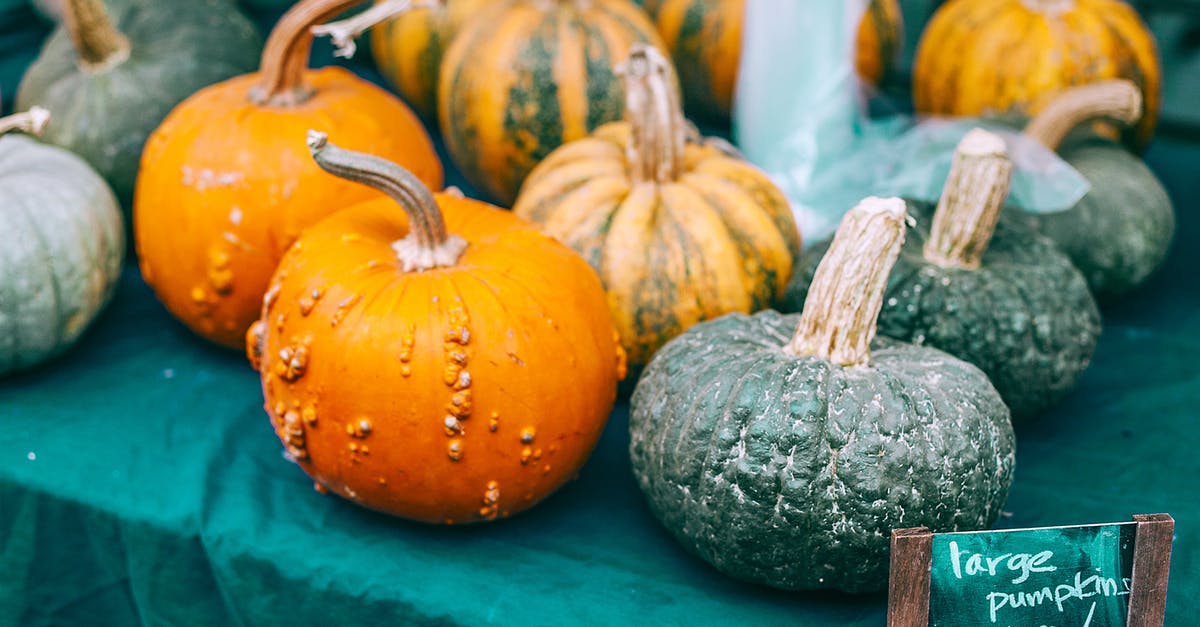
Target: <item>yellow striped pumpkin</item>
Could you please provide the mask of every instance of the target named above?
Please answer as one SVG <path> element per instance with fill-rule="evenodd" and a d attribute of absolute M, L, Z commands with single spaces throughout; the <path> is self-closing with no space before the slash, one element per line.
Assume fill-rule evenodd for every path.
<path fill-rule="evenodd" d="M 644 0 L 644 6 L 656 19 L 657 27 L 671 53 L 679 73 L 688 110 L 694 114 L 717 120 L 728 119 L 739 68 L 745 0 Z M 860 76 L 869 84 L 878 84 L 899 52 L 903 37 L 902 18 L 898 0 L 871 0 L 859 26 L 856 50 L 856 67 Z"/>
<path fill-rule="evenodd" d="M 1144 146 L 1152 137 L 1160 105 L 1161 69 L 1154 39 L 1136 11 L 1121 0 L 950 0 L 936 12 L 922 36 L 914 65 L 914 95 L 916 110 L 933 114 L 978 115 L 1035 114 L 1065 88 L 1117 77 L 1132 80 L 1142 91 L 1146 114 L 1128 138 L 1134 146 Z"/>
<path fill-rule="evenodd" d="M 439 121 L 448 152 L 470 183 L 501 203 L 510 205 L 527 173 L 560 144 L 584 137 L 600 125 L 621 118 L 622 105 L 620 85 L 613 68 L 636 43 L 662 44 L 645 12 L 628 0 L 507 0 L 490 7 L 468 20 L 443 57 L 438 86 Z"/>
<path fill-rule="evenodd" d="M 431 6 L 411 9 L 398 17 L 381 23 L 371 30 L 371 51 L 380 72 L 408 104 L 426 120 L 435 120 L 437 112 L 437 80 L 441 60 L 453 37 L 467 19 L 488 5 L 494 0 L 445 0 Z"/>
<path fill-rule="evenodd" d="M 704 142 L 685 142 L 685 126 L 669 61 L 653 48 L 639 46 L 625 65 L 626 120 L 601 126 L 590 137 L 562 146 L 535 168 L 523 187 L 513 211 L 578 251 L 600 274 L 631 366 L 643 366 L 660 346 L 695 323 L 733 312 L 751 312 L 770 307 L 782 296 L 792 272 L 793 255 L 799 255 L 800 237 L 787 199 L 762 171 Z"/>

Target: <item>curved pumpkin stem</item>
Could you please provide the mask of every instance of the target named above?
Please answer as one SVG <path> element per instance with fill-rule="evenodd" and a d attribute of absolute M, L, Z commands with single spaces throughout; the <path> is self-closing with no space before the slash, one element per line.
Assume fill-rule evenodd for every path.
<path fill-rule="evenodd" d="M 98 72 L 120 64 L 128 58 L 131 46 L 129 40 L 114 27 L 102 0 L 66 0 L 63 7 L 63 21 L 83 69 L 90 72 Z"/>
<path fill-rule="evenodd" d="M 311 31 L 314 36 L 329 36 L 335 48 L 334 57 L 351 58 L 356 52 L 357 48 L 355 39 L 371 28 L 383 22 L 394 19 L 410 10 L 442 7 L 442 0 L 382 0 L 365 11 L 347 19 L 311 27 Z"/>
<path fill-rule="evenodd" d="M 957 147 L 949 174 L 934 215 L 929 239 L 925 243 L 923 253 L 926 260 L 939 266 L 972 269 L 978 268 L 992 236 L 1011 183 L 1012 168 L 1003 138 L 982 129 L 974 129 L 965 135 Z"/>
<path fill-rule="evenodd" d="M 20 132 L 37 136 L 41 134 L 51 117 L 50 111 L 36 106 L 25 112 L 14 114 L 0 118 L 0 136 L 10 132 Z"/>
<path fill-rule="evenodd" d="M 397 164 L 375 156 L 341 149 L 329 143 L 326 134 L 309 130 L 308 145 L 316 163 L 324 170 L 338 177 L 368 185 L 386 194 L 398 203 L 409 217 L 410 234 L 392 245 L 405 272 L 454 266 L 468 243 L 460 237 L 447 234 L 441 212 L 431 191 L 412 174 Z"/>
<path fill-rule="evenodd" d="M 652 46 L 637 44 L 632 48 L 629 58 L 615 69 L 624 79 L 626 104 L 624 117 L 631 127 L 631 138 L 626 150 L 633 179 L 638 182 L 647 181 L 666 182 L 676 180 L 681 173 L 687 132 L 687 126 L 674 85 L 672 66 L 663 54 Z"/>
<path fill-rule="evenodd" d="M 311 90 L 304 85 L 304 74 L 307 69 L 313 36 L 311 30 L 313 26 L 330 19 L 367 0 L 302 0 L 283 15 L 270 34 L 263 50 L 260 65 L 260 83 L 251 91 L 251 100 L 258 104 L 274 106 L 292 106 L 302 103 L 311 96 Z"/>
<path fill-rule="evenodd" d="M 1068 89 L 1060 94 L 1027 124 L 1024 133 L 1052 150 L 1057 150 L 1063 140 L 1071 130 L 1083 123 L 1096 118 L 1106 118 L 1113 119 L 1128 125 L 1136 123 L 1143 116 L 1143 101 L 1141 91 L 1131 80 L 1108 80 Z"/>
<path fill-rule="evenodd" d="M 869 197 L 863 200 L 844 217 L 829 248 L 815 272 L 796 332 L 784 351 L 791 355 L 823 358 L 843 367 L 866 365 L 870 360 L 870 344 L 874 337 L 889 275 L 905 240 L 906 206 L 902 199 Z"/>

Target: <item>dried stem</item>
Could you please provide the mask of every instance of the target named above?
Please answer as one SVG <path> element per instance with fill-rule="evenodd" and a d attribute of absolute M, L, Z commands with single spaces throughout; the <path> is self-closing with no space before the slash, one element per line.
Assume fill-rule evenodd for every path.
<path fill-rule="evenodd" d="M 436 8 L 443 6 L 442 0 L 383 0 L 365 11 L 347 19 L 314 26 L 310 29 L 314 37 L 329 36 L 335 48 L 334 57 L 351 58 L 356 52 L 357 48 L 355 39 L 382 22 L 394 19 L 410 10 Z"/>
<path fill-rule="evenodd" d="M 924 258 L 938 266 L 970 269 L 978 268 L 992 236 L 1011 183 L 1012 168 L 1003 139 L 993 133 L 980 129 L 972 129 L 959 143 L 933 219 L 930 236 L 924 247 Z"/>
<path fill-rule="evenodd" d="M 128 59 L 130 51 L 130 42 L 113 24 L 104 5 L 103 0 L 66 0 L 64 7 L 63 22 L 79 58 L 80 66 L 87 72 L 99 72 L 118 65 Z"/>
<path fill-rule="evenodd" d="M 674 85 L 672 66 L 663 54 L 651 46 L 639 44 L 633 47 L 627 60 L 617 67 L 617 73 L 623 77 L 626 95 L 625 120 L 631 125 L 631 140 L 627 147 L 627 157 L 634 180 L 664 182 L 676 180 L 681 173 L 687 132 L 687 126 Z"/>
<path fill-rule="evenodd" d="M 308 67 L 312 38 L 311 28 L 315 25 L 324 22 L 361 3 L 366 0 L 302 0 L 290 9 L 278 22 L 270 34 L 263 50 L 260 65 L 260 81 L 252 91 L 251 98 L 255 103 L 273 106 L 292 106 L 305 102 L 311 95 L 311 90 L 304 85 L 304 75 Z"/>
<path fill-rule="evenodd" d="M 34 106 L 30 110 L 0 118 L 0 135 L 12 132 L 19 132 L 36 136 L 41 134 L 51 117 L 50 112 L 42 107 Z"/>
<path fill-rule="evenodd" d="M 1128 125 L 1136 123 L 1143 116 L 1143 103 L 1141 91 L 1133 82 L 1121 79 L 1108 80 L 1068 89 L 1060 94 L 1027 124 L 1024 133 L 1052 150 L 1057 150 L 1064 138 L 1075 128 L 1085 122 L 1098 118 L 1112 119 Z"/>

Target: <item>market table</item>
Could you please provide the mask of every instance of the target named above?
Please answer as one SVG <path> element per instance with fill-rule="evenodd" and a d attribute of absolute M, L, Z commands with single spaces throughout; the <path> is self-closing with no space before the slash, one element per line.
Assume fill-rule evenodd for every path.
<path fill-rule="evenodd" d="M 627 463 L 627 405 L 619 402 L 595 454 L 575 480 L 534 510 L 492 525 L 438 528 L 392 519 L 315 492 L 311 481 L 285 457 L 264 411 L 258 379 L 241 355 L 206 345 L 169 317 L 130 264 L 113 303 L 75 350 L 33 371 L 0 380 L 0 625 L 129 624 L 171 625 L 480 624 L 558 625 L 563 623 L 880 625 L 884 620 L 885 596 L 781 592 L 731 581 L 685 552 L 651 516 Z M 1039 422 L 1020 428 L 1016 479 L 1000 526 L 1007 528 L 1127 520 L 1134 513 L 1170 512 L 1177 522 L 1166 624 L 1189 625 L 1200 611 L 1200 429 L 1196 428 L 1200 394 L 1200 294 L 1195 277 L 1200 261 L 1193 237 L 1200 237 L 1200 146 L 1159 139 L 1147 158 L 1164 180 L 1180 213 L 1177 243 L 1165 270 L 1140 292 L 1104 309 L 1104 335 L 1092 366 L 1073 395 Z"/>

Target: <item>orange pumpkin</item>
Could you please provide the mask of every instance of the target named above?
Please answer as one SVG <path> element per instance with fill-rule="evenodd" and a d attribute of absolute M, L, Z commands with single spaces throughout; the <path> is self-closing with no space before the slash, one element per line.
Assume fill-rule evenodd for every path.
<path fill-rule="evenodd" d="M 395 97 L 340 68 L 306 69 L 311 40 L 310 28 L 362 0 L 304 0 L 283 17 L 267 42 L 260 72 L 237 77 L 202 90 L 177 106 L 150 138 L 144 151 L 134 201 L 134 228 L 142 274 L 169 311 L 203 337 L 230 347 L 241 347 L 246 330 L 258 316 L 262 298 L 278 260 L 301 231 L 336 208 L 373 197 L 373 191 L 326 174 L 313 164 L 300 137 L 310 128 L 339 131 L 349 146 L 378 153 L 409 168 L 429 186 L 441 187 L 442 170 L 431 141 L 415 115 Z"/>
<path fill-rule="evenodd" d="M 740 61 L 743 19 L 746 0 L 661 0 L 643 3 L 647 10 L 656 17 L 656 23 L 678 70 L 683 88 L 685 105 L 695 114 L 717 119 L 728 119 Z M 898 0 L 871 0 L 858 29 L 856 49 L 856 67 L 860 76 L 869 83 L 878 84 L 898 54 L 902 40 L 902 19 Z"/>
<path fill-rule="evenodd" d="M 503 518 L 534 505 L 576 474 L 597 442 L 615 398 L 617 381 L 624 376 L 624 360 L 597 276 L 579 256 L 508 212 L 452 194 L 433 194 L 404 169 L 378 158 L 329 146 L 323 134 L 313 133 L 309 139 L 316 161 L 331 173 L 378 188 L 391 196 L 342 211 L 307 230 L 284 256 L 263 305 L 262 319 L 247 336 L 248 351 L 260 370 L 267 410 L 288 453 L 316 482 L 318 490 L 329 490 L 372 509 L 424 522 L 465 523 Z"/>
<path fill-rule="evenodd" d="M 1133 81 L 1142 91 L 1145 115 L 1129 137 L 1135 146 L 1146 146 L 1153 134 L 1160 105 L 1161 69 L 1154 38 L 1135 10 L 1119 0 L 950 0 L 935 13 L 922 36 L 914 64 L 913 88 L 916 110 L 927 113 L 953 115 L 1035 114 L 1066 88 L 1119 77 Z"/>

